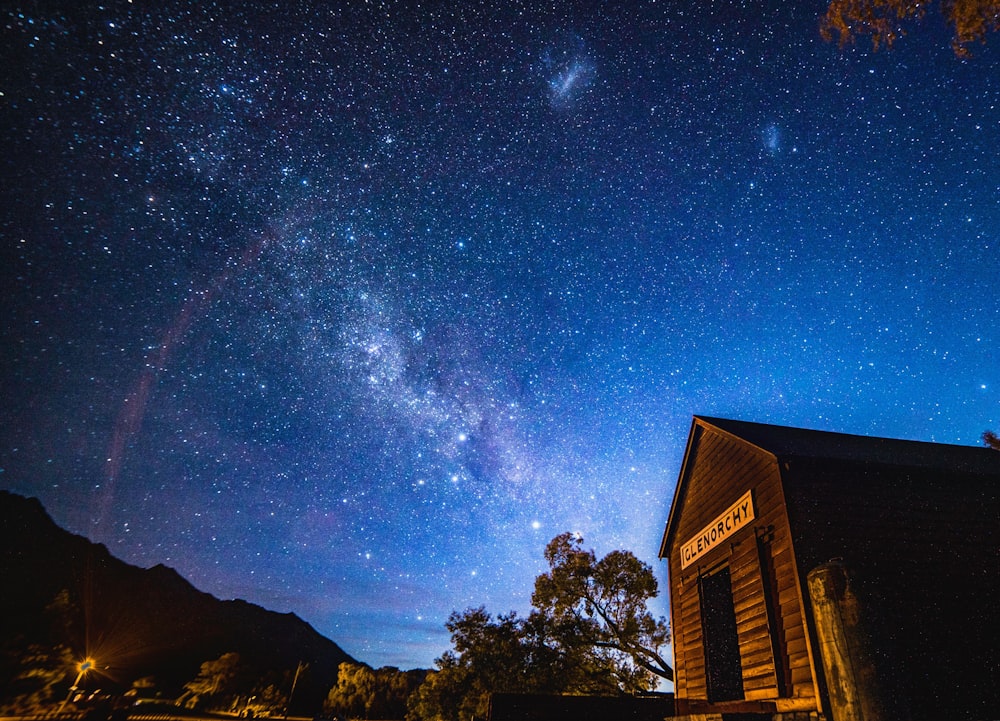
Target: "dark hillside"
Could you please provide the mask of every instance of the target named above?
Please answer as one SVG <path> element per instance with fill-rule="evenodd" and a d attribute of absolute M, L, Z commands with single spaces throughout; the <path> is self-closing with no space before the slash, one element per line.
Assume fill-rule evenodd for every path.
<path fill-rule="evenodd" d="M 223 601 L 196 589 L 171 568 L 160 565 L 146 570 L 115 559 L 105 547 L 61 529 L 50 519 L 39 501 L 0 490 L 0 697 L 18 668 L 19 654 L 30 645 L 67 645 L 75 656 L 92 655 L 113 684 L 126 688 L 136 679 L 152 675 L 163 690 L 174 694 L 197 674 L 201 663 L 232 651 L 238 652 L 249 674 L 279 678 L 294 672 L 300 661 L 309 665 L 296 688 L 296 705 L 311 714 L 334 683 L 339 663 L 354 659 L 294 614 L 279 614 L 241 600 Z"/>

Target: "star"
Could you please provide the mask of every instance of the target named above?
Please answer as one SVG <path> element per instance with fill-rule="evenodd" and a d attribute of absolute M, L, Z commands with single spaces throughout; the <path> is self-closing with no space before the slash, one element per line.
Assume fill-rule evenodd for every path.
<path fill-rule="evenodd" d="M 623 547 L 653 565 L 694 413 L 854 433 L 975 444 L 998 417 L 997 202 L 997 44 L 990 40 L 957 70 L 953 57 L 902 47 L 874 54 L 822 43 L 810 12 L 715 12 L 708 4 L 624 4 L 611 16 L 586 3 L 482 5 L 473 12 L 371 14 L 344 2 L 319 13 L 249 0 L 236 11 L 165 0 L 138 13 L 131 4 L 46 3 L 6 13 L 2 92 L 7 156 L 0 179 L 5 255 L 0 486 L 40 499 L 58 523 L 144 568 L 167 562 L 206 592 L 296 614 L 371 666 L 430 667 L 449 645 L 444 620 L 465 607 L 526 611 L 548 538 L 572 529 L 602 554 Z M 411 616 L 417 605 L 427 630 L 414 637 Z"/>

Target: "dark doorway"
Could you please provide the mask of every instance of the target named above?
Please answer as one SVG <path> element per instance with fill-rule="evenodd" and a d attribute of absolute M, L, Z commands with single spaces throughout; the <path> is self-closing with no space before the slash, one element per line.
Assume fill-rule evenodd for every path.
<path fill-rule="evenodd" d="M 702 624 L 706 659 L 707 697 L 709 701 L 721 701 L 743 699 L 742 671 L 730 574 L 728 566 L 699 578 Z"/>

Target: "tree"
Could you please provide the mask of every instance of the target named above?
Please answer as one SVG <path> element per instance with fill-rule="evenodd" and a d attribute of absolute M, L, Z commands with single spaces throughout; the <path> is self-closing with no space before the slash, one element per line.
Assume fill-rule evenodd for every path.
<path fill-rule="evenodd" d="M 626 551 L 614 551 L 598 561 L 593 551 L 581 550 L 582 539 L 567 533 L 552 539 L 544 553 L 551 569 L 536 579 L 532 602 L 535 608 L 526 619 L 513 612 L 493 618 L 483 607 L 452 614 L 445 625 L 451 633 L 453 648 L 436 661 L 437 667 L 409 699 L 407 719 L 414 721 L 456 721 L 486 715 L 490 693 L 584 694 L 599 695 L 639 692 L 653 690 L 659 678 L 672 679 L 672 671 L 659 652 L 670 639 L 665 619 L 654 620 L 646 604 L 659 590 L 651 568 Z"/>
<path fill-rule="evenodd" d="M 367 717 L 367 712 L 373 701 L 375 690 L 375 676 L 371 668 L 365 664 L 342 662 L 338 668 L 337 685 L 331 689 L 324 704 L 324 710 L 333 714 L 357 718 Z"/>
<path fill-rule="evenodd" d="M 402 719 L 406 715 L 408 699 L 416 690 L 426 678 L 427 672 L 423 670 L 402 671 L 395 667 L 387 666 L 374 670 L 374 691 L 366 706 L 366 717 L 370 719 Z"/>
<path fill-rule="evenodd" d="M 830 41 L 836 36 L 841 46 L 854 41 L 857 36 L 869 36 L 876 51 L 883 45 L 891 47 L 898 38 L 905 34 L 905 24 L 922 19 L 931 3 L 917 0 L 831 0 L 820 22 L 820 33 L 825 40 Z M 952 47 L 956 55 L 963 58 L 969 55 L 968 45 L 974 42 L 984 42 L 987 34 L 1000 29 L 1000 0 L 941 0 L 940 9 L 947 23 L 953 27 Z"/>
<path fill-rule="evenodd" d="M 408 699 L 426 678 L 426 671 L 402 671 L 394 667 L 383 667 L 373 671 L 367 664 L 344 662 L 339 665 L 337 685 L 330 689 L 323 706 L 324 712 L 332 716 L 372 719 L 399 719 L 405 716 Z"/>
<path fill-rule="evenodd" d="M 613 551 L 598 561 L 593 550 L 582 551 L 582 538 L 565 532 L 551 540 L 544 553 L 551 570 L 536 579 L 532 603 L 538 611 L 554 622 L 555 634 L 560 647 L 566 650 L 589 650 L 597 660 L 614 674 L 620 688 L 629 692 L 648 690 L 655 686 L 657 677 L 673 681 L 673 670 L 661 655 L 661 649 L 671 640 L 665 618 L 655 619 L 647 608 L 648 601 L 658 595 L 658 585 L 651 568 L 628 551 Z"/>
<path fill-rule="evenodd" d="M 494 618 L 482 607 L 452 614 L 445 625 L 452 634 L 453 648 L 436 661 L 438 669 L 432 672 L 410 700 L 408 718 L 444 721 L 456 721 L 486 715 L 490 693 L 558 693 L 564 689 L 563 675 L 557 671 L 559 664 L 558 652 L 545 645 L 546 639 L 535 631 L 535 622 L 520 617 L 514 612 Z"/>
<path fill-rule="evenodd" d="M 995 450 L 1000 451 L 1000 436 L 996 433 L 990 430 L 988 430 L 983 432 L 981 437 L 985 445 Z"/>
<path fill-rule="evenodd" d="M 202 663 L 198 675 L 184 686 L 185 691 L 181 698 L 187 706 L 202 708 L 210 707 L 216 709 L 229 708 L 237 695 L 243 691 L 239 687 L 241 665 L 239 653 L 234 652 L 222 654 L 219 658 Z"/>
<path fill-rule="evenodd" d="M 424 681 L 407 701 L 406 721 L 452 721 L 460 718 L 461 709 L 464 705 L 465 696 L 461 693 L 463 672 L 451 666 L 443 657 L 437 661 L 438 670 L 429 672 Z M 464 718 L 472 717 L 467 713 Z"/>

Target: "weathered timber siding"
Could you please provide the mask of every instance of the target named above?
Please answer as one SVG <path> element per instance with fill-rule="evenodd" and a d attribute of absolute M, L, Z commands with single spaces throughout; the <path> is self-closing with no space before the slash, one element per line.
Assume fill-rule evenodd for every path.
<path fill-rule="evenodd" d="M 676 523 L 668 550 L 676 674 L 675 687 L 678 698 L 707 699 L 707 689 L 698 582 L 699 575 L 723 563 L 729 564 L 737 623 L 745 699 L 762 700 L 790 697 L 815 700 L 815 688 L 800 592 L 779 471 L 772 455 L 716 429 L 695 424 L 682 483 L 685 492 L 672 512 Z M 756 519 L 682 571 L 680 549 L 685 543 L 750 489 L 753 494 Z M 769 591 L 774 599 L 774 611 L 770 620 L 765 598 L 765 583 L 774 578 Z"/>

